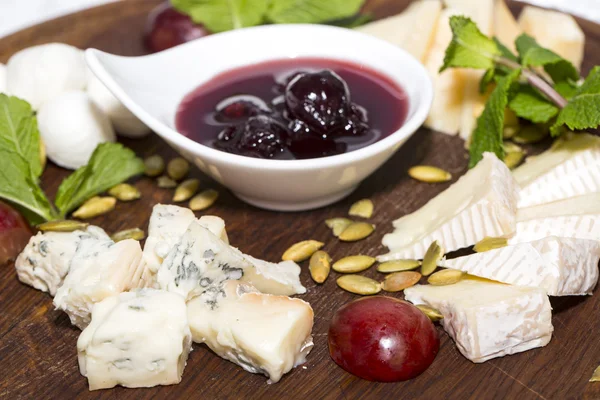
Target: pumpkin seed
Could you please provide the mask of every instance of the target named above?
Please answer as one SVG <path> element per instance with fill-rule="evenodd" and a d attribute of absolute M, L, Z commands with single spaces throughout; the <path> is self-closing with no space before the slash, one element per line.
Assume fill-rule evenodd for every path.
<path fill-rule="evenodd" d="M 300 262 L 305 260 L 312 256 L 315 252 L 323 247 L 324 243 L 314 240 L 306 240 L 297 243 L 288 248 L 282 255 L 282 260 L 286 261 L 290 260 L 291 261 Z"/>
<path fill-rule="evenodd" d="M 382 263 L 377 267 L 377 271 L 383 273 L 390 273 L 403 271 L 407 271 L 415 269 L 421 266 L 421 262 L 417 260 L 407 259 L 399 259 L 401 260 L 396 260 Z"/>
<path fill-rule="evenodd" d="M 486 237 L 474 245 L 474 251 L 479 253 L 488 251 L 504 247 L 508 245 L 508 239 L 503 237 Z"/>
<path fill-rule="evenodd" d="M 331 258 L 327 252 L 319 250 L 314 253 L 310 258 L 309 265 L 309 270 L 312 278 L 315 282 L 320 284 L 324 282 L 328 276 L 330 272 L 331 266 L 330 267 Z"/>
<path fill-rule="evenodd" d="M 182 179 L 186 176 L 189 171 L 190 167 L 189 163 L 184 159 L 180 157 L 172 159 L 168 164 L 167 167 L 167 173 L 173 180 L 178 181 Z"/>
<path fill-rule="evenodd" d="M 518 151 L 516 152 L 508 152 L 506 153 L 504 158 L 504 162 L 509 169 L 513 169 L 519 165 L 522 161 L 526 154 L 522 151 Z"/>
<path fill-rule="evenodd" d="M 78 230 L 85 230 L 89 224 L 83 222 L 72 220 L 62 220 L 58 221 L 51 221 L 40 224 L 38 227 L 39 230 L 45 232 L 49 231 L 58 232 L 72 232 Z"/>
<path fill-rule="evenodd" d="M 181 202 L 189 200 L 197 191 L 199 187 L 199 183 L 200 183 L 198 179 L 189 179 L 182 182 L 176 189 L 173 198 L 173 202 Z"/>
<path fill-rule="evenodd" d="M 378 281 L 363 276 L 357 275 L 345 275 L 338 278 L 336 282 L 339 287 L 347 291 L 355 294 L 366 295 L 371 295 L 379 293 L 381 290 L 381 285 Z"/>
<path fill-rule="evenodd" d="M 524 149 L 520 146 L 510 141 L 504 141 L 503 144 L 504 151 L 508 153 L 509 152 L 524 152 Z"/>
<path fill-rule="evenodd" d="M 163 173 L 165 167 L 165 163 L 162 157 L 158 155 L 155 155 L 148 157 L 144 160 L 145 168 L 145 175 L 152 177 L 158 176 Z"/>
<path fill-rule="evenodd" d="M 436 167 L 430 166 L 420 165 L 422 166 L 415 166 L 409 169 L 408 172 L 409 176 L 416 180 L 428 183 L 437 183 L 446 182 L 452 179 L 452 175 L 448 172 L 442 169 Z"/>
<path fill-rule="evenodd" d="M 548 136 L 548 130 L 542 129 L 536 125 L 529 125 L 522 128 L 512 139 L 515 142 L 521 144 L 530 144 L 539 142 Z"/>
<path fill-rule="evenodd" d="M 363 255 L 357 255 L 345 257 L 337 261 L 332 265 L 332 269 L 337 272 L 342 273 L 355 273 L 363 271 L 371 267 L 375 263 L 376 259 L 372 257 Z"/>
<path fill-rule="evenodd" d="M 439 320 L 443 319 L 443 317 L 442 313 L 438 310 L 432 307 L 425 305 L 416 305 L 417 308 L 421 311 L 433 322 L 439 321 Z"/>
<path fill-rule="evenodd" d="M 351 207 L 349 211 L 349 216 L 356 216 L 364 218 L 371 218 L 374 210 L 374 206 L 373 202 L 369 199 L 363 199 L 354 203 Z"/>
<path fill-rule="evenodd" d="M 382 290 L 389 292 L 397 292 L 405 289 L 409 287 L 413 286 L 418 283 L 422 276 L 419 272 L 413 271 L 404 271 L 400 272 L 397 272 L 387 275 L 382 283 Z"/>
<path fill-rule="evenodd" d="M 106 213 L 114 209 L 116 204 L 116 198 L 112 197 L 100 197 L 96 196 L 88 200 L 73 213 L 73 216 L 77 218 L 86 219 L 92 218 Z"/>
<path fill-rule="evenodd" d="M 158 187 L 163 188 L 174 188 L 177 186 L 177 182 L 172 179 L 168 176 L 167 175 L 163 175 L 157 178 L 157 183 Z"/>
<path fill-rule="evenodd" d="M 437 263 L 442 257 L 444 253 L 443 248 L 439 245 L 437 241 L 434 241 L 429 247 L 423 259 L 421 269 L 421 274 L 424 276 L 428 276 L 434 272 L 437 267 Z"/>
<path fill-rule="evenodd" d="M 47 163 L 47 155 L 46 146 L 43 140 L 40 135 L 39 142 L 39 155 L 41 166 L 41 168 L 42 172 L 45 168 Z"/>
<path fill-rule="evenodd" d="M 140 191 L 135 187 L 129 184 L 121 183 L 109 189 L 108 193 L 119 200 L 124 202 L 139 199 L 141 195 Z"/>
<path fill-rule="evenodd" d="M 204 210 L 212 206 L 215 202 L 219 196 L 219 192 L 213 189 L 205 190 L 192 198 L 190 201 L 189 206 L 193 211 L 197 211 Z"/>
<path fill-rule="evenodd" d="M 348 226 L 340 233 L 339 238 L 340 240 L 348 242 L 361 240 L 369 236 L 375 230 L 375 226 L 371 224 L 364 222 L 354 222 Z"/>
<path fill-rule="evenodd" d="M 434 286 L 444 286 L 454 284 L 458 282 L 462 279 L 465 274 L 463 271 L 451 269 L 446 269 L 433 273 L 428 279 L 428 283 Z"/>
<path fill-rule="evenodd" d="M 129 229 L 120 231 L 112 235 L 111 238 L 114 242 L 117 242 L 128 239 L 132 239 L 138 241 L 145 239 L 145 232 L 138 228 Z"/>
<path fill-rule="evenodd" d="M 503 129 L 503 138 L 506 139 L 510 139 L 512 138 L 519 132 L 520 128 L 518 125 L 516 126 L 505 125 Z"/>
<path fill-rule="evenodd" d="M 596 382 L 600 381 L 600 366 L 598 366 L 594 371 L 591 378 L 590 378 L 589 382 Z"/>
<path fill-rule="evenodd" d="M 330 228 L 331 228 L 334 236 L 337 237 L 350 225 L 354 222 L 353 221 L 349 219 L 345 218 L 333 218 L 325 221 L 326 225 Z"/>

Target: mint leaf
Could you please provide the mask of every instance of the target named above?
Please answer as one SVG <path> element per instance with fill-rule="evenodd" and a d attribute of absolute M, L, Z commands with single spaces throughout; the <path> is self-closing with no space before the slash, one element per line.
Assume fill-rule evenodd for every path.
<path fill-rule="evenodd" d="M 461 16 L 452 16 L 450 19 L 450 25 L 453 35 L 451 42 L 446 50 L 444 63 L 440 69 L 441 72 L 448 68 L 453 67 L 481 69 L 492 69 L 495 65 L 495 59 L 500 55 L 500 51 L 494 41 L 480 32 L 477 26 L 471 19 Z"/>
<path fill-rule="evenodd" d="M 504 65 L 500 64 L 496 64 L 493 68 L 488 69 L 480 81 L 479 90 L 482 94 L 486 92 L 489 85 L 493 82 L 499 79 L 512 71 L 512 69 Z M 499 51 L 501 56 L 518 64 L 518 57 L 515 55 L 495 37 L 493 39 Z"/>
<path fill-rule="evenodd" d="M 549 101 L 531 86 L 522 84 L 514 96 L 509 103 L 509 108 L 515 112 L 517 116 L 528 120 L 534 123 L 545 123 L 557 115 L 559 111 L 559 108 Z"/>
<path fill-rule="evenodd" d="M 144 162 L 136 156 L 134 152 L 118 143 L 104 143 L 97 146 L 87 165 L 80 168 L 63 181 L 58 190 L 55 201 L 60 213 L 63 217 L 88 199 L 144 171 Z"/>
<path fill-rule="evenodd" d="M 271 2 L 264 0 L 170 0 L 173 7 L 182 12 L 190 16 L 194 22 L 203 24 L 210 31 L 216 33 L 246 27 L 259 25 L 265 22 L 265 15 Z"/>
<path fill-rule="evenodd" d="M 5 149 L 0 149 L 0 198 L 4 199 L 17 206 L 27 218 L 31 224 L 37 224 L 44 221 L 52 220 L 55 216 L 52 207 L 44 193 L 35 180 L 29 166 L 29 162 L 17 153 L 9 151 Z"/>
<path fill-rule="evenodd" d="M 473 167 L 483 158 L 483 153 L 488 152 L 492 152 L 496 154 L 500 160 L 504 159 L 503 136 L 504 119 L 505 111 L 510 93 L 516 81 L 520 76 L 521 70 L 517 69 L 499 80 L 496 87 L 492 92 L 484 110 L 477 120 L 477 126 L 472 135 L 472 139 L 469 150 L 470 152 L 469 169 Z"/>
<path fill-rule="evenodd" d="M 267 13 L 267 18 L 270 22 L 279 24 L 284 23 L 319 23 L 351 17 L 358 13 L 365 0 L 271 0 L 271 6 Z"/>
<path fill-rule="evenodd" d="M 574 96 L 576 94 L 578 87 L 576 84 L 569 80 L 565 80 L 567 81 L 563 81 L 555 83 L 554 88 L 561 96 L 568 100 Z"/>
<path fill-rule="evenodd" d="M 579 79 L 579 73 L 572 63 L 548 49 L 542 47 L 536 42 L 534 38 L 526 34 L 522 34 L 516 39 L 515 43 L 521 60 L 521 64 L 525 67 L 544 67 L 545 70 L 555 83 L 567 80 L 571 80 L 575 81 Z"/>
<path fill-rule="evenodd" d="M 600 66 L 595 66 L 590 72 L 585 80 L 581 85 L 575 92 L 575 95 L 580 94 L 591 94 L 600 93 Z"/>
<path fill-rule="evenodd" d="M 42 172 L 42 167 L 40 157 L 40 138 L 37 124 L 37 120 L 30 105 L 25 101 L 15 97 L 10 97 L 4 94 L 0 94 L 0 149 L 15 153 L 29 164 L 29 170 L 35 182 Z"/>

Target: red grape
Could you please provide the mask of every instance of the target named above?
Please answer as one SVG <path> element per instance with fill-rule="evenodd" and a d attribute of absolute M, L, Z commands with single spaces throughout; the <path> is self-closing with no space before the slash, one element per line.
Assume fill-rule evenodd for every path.
<path fill-rule="evenodd" d="M 23 250 L 32 234 L 28 225 L 19 213 L 5 203 L 0 202 L 0 266 L 8 261 L 15 258 Z"/>
<path fill-rule="evenodd" d="M 181 13 L 170 6 L 169 2 L 165 2 L 154 9 L 149 15 L 145 35 L 145 43 L 149 50 L 153 52 L 159 52 L 207 35 L 211 33 L 205 27 L 199 24 L 195 24 L 188 15 Z"/>
<path fill-rule="evenodd" d="M 330 355 L 337 364 L 347 371 L 364 379 L 385 382 L 399 381 L 411 379 L 419 375 L 429 367 L 435 358 L 439 349 L 439 338 L 432 322 L 418 309 L 409 303 L 392 297 L 376 296 L 359 299 L 343 306 L 336 312 L 331 322 L 328 335 Z"/>

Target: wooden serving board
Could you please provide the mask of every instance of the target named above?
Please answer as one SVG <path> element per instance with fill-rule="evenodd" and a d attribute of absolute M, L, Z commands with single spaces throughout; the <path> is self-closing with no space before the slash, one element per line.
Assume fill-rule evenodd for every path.
<path fill-rule="evenodd" d="M 0 399 L 115 399 L 186 398 L 209 399 L 464 399 L 551 399 L 600 398 L 600 384 L 589 384 L 588 380 L 600 360 L 600 296 L 552 298 L 554 334 L 549 346 L 475 365 L 461 355 L 452 341 L 440 327 L 441 348 L 432 366 L 418 378 L 406 382 L 382 384 L 359 379 L 339 368 L 329 357 L 327 343 L 329 321 L 337 308 L 358 297 L 337 288 L 334 272 L 322 287 L 313 284 L 304 263 L 301 278 L 308 291 L 302 298 L 310 302 L 315 311 L 314 348 L 304 366 L 295 369 L 276 384 L 268 385 L 264 376 L 249 374 L 237 366 L 218 357 L 204 346 L 195 345 L 179 385 L 146 389 L 112 389 L 88 393 L 87 380 L 78 372 L 76 342 L 80 332 L 70 324 L 66 315 L 53 309 L 51 296 L 18 283 L 13 264 L 0 267 Z M 300 213 L 284 213 L 259 210 L 241 202 L 222 187 L 219 202 L 207 212 L 225 218 L 231 243 L 248 254 L 276 262 L 288 246 L 300 240 L 317 239 L 326 242 L 326 249 L 334 259 L 353 254 L 379 255 L 386 250 L 380 245 L 383 234 L 390 231 L 392 220 L 415 210 L 450 184 L 429 185 L 411 180 L 405 172 L 414 164 L 437 165 L 451 172 L 455 180 L 466 171 L 467 154 L 460 139 L 421 129 L 400 150 L 393 158 L 363 183 L 352 196 L 336 204 L 322 209 Z M 28 46 L 50 42 L 64 42 L 83 48 L 93 47 L 123 55 L 143 55 L 142 34 L 147 14 L 160 0 L 128 0 L 81 12 L 38 25 L 0 40 L 0 62 L 6 62 L 13 53 Z M 91 221 L 110 232 L 135 227 L 146 229 L 152 206 L 160 202 L 169 203 L 173 192 L 158 188 L 152 180 L 142 177 L 136 183 L 143 193 L 142 199 L 133 203 L 118 203 L 116 211 Z M 377 208 L 373 221 L 377 226 L 376 233 L 364 241 L 350 244 L 337 242 L 323 222 L 327 218 L 346 215 L 349 205 L 364 197 L 372 198 Z M 595 64 L 600 64 L 600 26 L 584 20 L 578 20 L 587 35 L 585 73 Z M 122 140 L 142 157 L 157 153 L 169 158 L 176 155 L 159 137 L 153 135 L 141 140 Z M 373 0 L 366 6 L 376 18 L 403 11 L 410 0 Z M 43 186 L 51 196 L 68 172 L 50 164 L 43 176 Z M 201 179 L 203 188 L 219 186 L 196 170 L 192 173 Z M 367 275 L 381 280 L 382 276 L 372 269 Z M 517 12 L 523 5 L 511 2 L 511 8 Z"/>

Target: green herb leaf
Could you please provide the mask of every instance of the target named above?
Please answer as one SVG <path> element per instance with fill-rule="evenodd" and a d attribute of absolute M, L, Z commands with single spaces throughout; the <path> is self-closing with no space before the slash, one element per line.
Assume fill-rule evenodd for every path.
<path fill-rule="evenodd" d="M 96 148 L 87 165 L 80 168 L 63 181 L 57 192 L 55 203 L 63 217 L 88 199 L 136 175 L 143 173 L 144 169 L 144 164 L 142 160 L 136 157 L 135 153 L 118 143 L 102 143 Z"/>
<path fill-rule="evenodd" d="M 173 7 L 182 12 L 190 16 L 194 22 L 203 24 L 210 31 L 216 33 L 230 30 L 259 25 L 265 22 L 265 15 L 271 2 L 264 0 L 170 0 Z"/>
<path fill-rule="evenodd" d="M 53 219 L 55 215 L 51 205 L 44 193 L 34 179 L 29 166 L 29 162 L 18 154 L 4 149 L 0 149 L 0 197 L 15 205 L 26 216 L 30 223 L 34 224 Z"/>
<path fill-rule="evenodd" d="M 365 0 L 271 0 L 271 6 L 267 13 L 267 18 L 269 22 L 280 24 L 283 23 L 320 23 L 352 17 L 358 13 Z"/>
<path fill-rule="evenodd" d="M 470 154 L 469 168 L 474 167 L 483 157 L 483 153 L 488 152 L 493 152 L 502 160 L 504 159 L 503 136 L 504 116 L 510 93 L 515 85 L 515 82 L 519 77 L 522 70 L 518 69 L 513 71 L 508 75 L 500 79 L 492 92 L 484 110 L 477 120 L 477 126 L 472 135 L 472 139 L 469 150 Z"/>
<path fill-rule="evenodd" d="M 481 33 L 476 24 L 468 18 L 461 16 L 452 16 L 450 19 L 450 24 L 453 35 L 451 42 L 446 50 L 443 67 L 439 68 L 441 72 L 450 67 L 455 67 L 481 69 L 491 69 L 495 67 L 495 58 L 500 55 L 500 51 L 494 41 Z"/>
<path fill-rule="evenodd" d="M 560 109 L 543 96 L 535 89 L 529 85 L 522 84 L 515 95 L 510 101 L 509 108 L 515 112 L 517 116 L 528 120 L 534 123 L 545 123 L 557 115 Z"/>
<path fill-rule="evenodd" d="M 344 27 L 350 29 L 356 28 L 360 26 L 364 25 L 374 20 L 371 14 L 357 14 L 350 17 L 328 21 L 324 21 L 323 23 L 329 25 Z"/>
<path fill-rule="evenodd" d="M 29 170 L 35 182 L 42 172 L 42 167 L 40 157 L 40 139 L 37 124 L 37 120 L 31 107 L 27 102 L 16 97 L 10 97 L 4 94 L 0 94 L 0 149 L 18 154 L 24 160 L 29 164 Z"/>
<path fill-rule="evenodd" d="M 572 63 L 548 49 L 542 47 L 536 42 L 534 38 L 525 34 L 521 34 L 517 39 L 515 43 L 521 59 L 521 64 L 525 67 L 544 67 L 545 70 L 555 83 L 571 79 L 575 81 L 579 79 L 579 73 Z"/>
<path fill-rule="evenodd" d="M 573 97 L 576 93 L 578 88 L 577 84 L 569 80 L 564 81 L 558 82 L 554 84 L 554 89 L 563 97 L 568 100 Z"/>
<path fill-rule="evenodd" d="M 488 69 L 482 78 L 480 82 L 479 90 L 482 94 L 486 92 L 489 85 L 493 82 L 498 80 L 502 77 L 510 73 L 512 69 L 508 67 L 501 64 L 495 64 L 494 68 Z M 501 56 L 514 62 L 518 63 L 518 57 L 515 55 L 495 37 L 493 39 L 499 51 Z"/>

